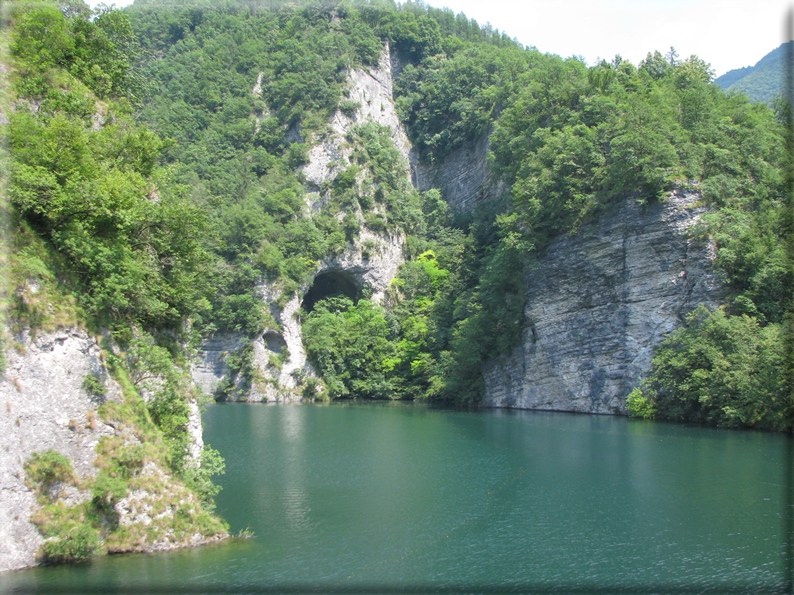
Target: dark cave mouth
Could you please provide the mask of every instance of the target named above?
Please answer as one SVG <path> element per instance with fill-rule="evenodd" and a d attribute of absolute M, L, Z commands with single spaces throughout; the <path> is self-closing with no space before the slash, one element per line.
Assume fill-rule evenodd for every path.
<path fill-rule="evenodd" d="M 343 295 L 349 297 L 355 304 L 361 298 L 361 289 L 357 280 L 351 273 L 343 270 L 330 270 L 319 273 L 315 278 L 311 286 L 305 295 L 301 304 L 304 311 L 308 313 L 312 311 L 316 303 L 323 299 L 333 296 Z"/>

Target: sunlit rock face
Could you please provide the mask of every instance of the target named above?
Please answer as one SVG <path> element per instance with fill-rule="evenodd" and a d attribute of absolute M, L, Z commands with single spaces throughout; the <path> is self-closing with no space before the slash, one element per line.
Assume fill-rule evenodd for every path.
<path fill-rule="evenodd" d="M 68 458 L 79 481 L 76 485 L 60 485 L 58 501 L 71 506 L 92 498 L 92 491 L 79 483 L 98 474 L 96 447 L 103 437 L 119 437 L 128 443 L 136 443 L 135 429 L 112 421 L 104 423 L 97 410 L 106 401 L 122 402 L 123 397 L 120 385 L 110 377 L 98 340 L 80 328 L 68 329 L 32 334 L 26 330 L 14 336 L 14 348 L 6 350 L 7 366 L 0 380 L 0 400 L 3 404 L 0 424 L 3 446 L 0 450 L 0 572 L 35 565 L 37 552 L 44 539 L 30 519 L 38 505 L 36 495 L 26 480 L 24 465 L 34 453 L 54 450 Z M 196 461 L 200 459 L 203 446 L 200 415 L 196 401 L 189 401 L 189 457 Z M 117 510 L 120 523 L 138 531 L 146 522 L 130 516 L 130 510 L 120 505 Z M 137 543 L 138 552 L 179 547 L 181 543 L 155 543 L 151 537 Z M 152 461 L 148 470 L 163 477 L 165 485 L 178 484 L 170 473 Z M 90 374 L 105 388 L 105 395 L 93 394 L 85 388 L 85 380 Z M 139 491 L 138 496 L 154 504 L 162 499 L 162 493 Z M 173 488 L 184 491 L 185 498 L 195 498 L 180 485 Z"/>
<path fill-rule="evenodd" d="M 235 333 L 220 334 L 206 339 L 199 348 L 192 369 L 194 381 L 206 394 L 215 394 L 224 381 L 231 381 L 236 387 L 229 398 L 250 401 L 282 401 L 302 398 L 301 388 L 305 379 L 317 375 L 307 359 L 301 336 L 301 311 L 310 311 L 318 300 L 331 295 L 346 295 L 357 301 L 366 292 L 374 302 L 382 302 L 390 283 L 403 261 L 404 235 L 399 232 L 374 232 L 362 224 L 358 236 L 339 253 L 328 257 L 319 263 L 313 279 L 286 300 L 281 299 L 280 287 L 262 283 L 260 294 L 278 324 L 278 329 L 265 329 L 262 336 L 251 339 Z M 348 168 L 353 150 L 347 137 L 356 125 L 372 121 L 390 129 L 393 144 L 401 153 L 407 182 L 410 175 L 409 157 L 412 148 L 394 106 L 391 56 L 387 45 L 378 64 L 364 69 L 354 69 L 349 72 L 346 99 L 353 108 L 344 112 L 340 110 L 331 117 L 327 134 L 315 140 L 308 154 L 308 162 L 301 168 L 307 187 L 305 216 L 309 216 L 327 205 L 322 188 Z M 250 379 L 238 377 L 228 364 L 229 358 L 247 346 L 252 348 L 251 361 L 254 374 Z"/>
<path fill-rule="evenodd" d="M 618 414 L 626 413 L 626 396 L 649 369 L 653 350 L 667 334 L 682 324 L 685 315 L 702 303 L 715 307 L 720 302 L 721 286 L 712 266 L 715 248 L 707 242 L 694 241 L 687 232 L 703 213 L 698 192 L 673 193 L 665 203 L 644 207 L 629 199 L 616 211 L 573 236 L 560 238 L 550 245 L 526 278 L 526 325 L 522 340 L 509 357 L 496 358 L 485 366 L 486 406 Z"/>

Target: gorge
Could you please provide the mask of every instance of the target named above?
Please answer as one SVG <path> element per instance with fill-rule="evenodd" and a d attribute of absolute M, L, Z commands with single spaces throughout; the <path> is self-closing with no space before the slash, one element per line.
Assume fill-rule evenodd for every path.
<path fill-rule="evenodd" d="M 462 16 L 412 3 L 401 6 L 378 2 L 251 6 L 243 2 L 137 2 L 124 11 L 58 2 L 13 5 L 0 113 L 7 140 L 8 192 L 4 200 L 2 398 L 6 401 L 0 457 L 0 570 L 89 558 L 99 553 L 156 551 L 225 540 L 231 530 L 212 510 L 223 459 L 201 434 L 200 408 L 214 402 L 416 401 L 419 406 L 541 410 L 643 417 L 737 428 L 788 430 L 794 409 L 784 376 L 783 321 L 790 308 L 791 269 L 786 252 L 785 135 L 780 113 L 714 86 L 707 63 L 695 56 L 673 63 L 655 51 L 636 66 L 618 57 L 592 65 L 541 53 Z"/>

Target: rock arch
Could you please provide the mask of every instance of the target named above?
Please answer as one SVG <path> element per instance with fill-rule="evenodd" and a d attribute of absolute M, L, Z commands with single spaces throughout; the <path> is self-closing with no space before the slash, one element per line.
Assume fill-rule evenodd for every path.
<path fill-rule="evenodd" d="M 311 312 L 317 302 L 325 298 L 336 295 L 344 295 L 356 302 L 361 298 L 362 282 L 352 273 L 343 269 L 329 269 L 321 272 L 316 275 L 311 285 L 305 294 L 301 304 L 302 308 L 307 312 Z"/>

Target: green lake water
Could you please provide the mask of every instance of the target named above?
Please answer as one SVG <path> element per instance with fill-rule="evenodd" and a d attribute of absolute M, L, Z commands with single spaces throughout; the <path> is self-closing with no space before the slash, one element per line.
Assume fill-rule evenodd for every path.
<path fill-rule="evenodd" d="M 286 405 L 221 404 L 210 406 L 205 414 L 205 440 L 222 453 L 228 464 L 217 509 L 236 532 L 249 527 L 256 536 L 252 539 L 162 554 L 108 557 L 80 566 L 34 569 L 0 576 L 0 591 L 141 591 L 271 592 L 488 591 L 662 592 L 779 592 L 784 579 L 784 516 L 786 436 L 722 430 L 587 415 L 489 410 L 470 412 L 400 404 Z"/>

